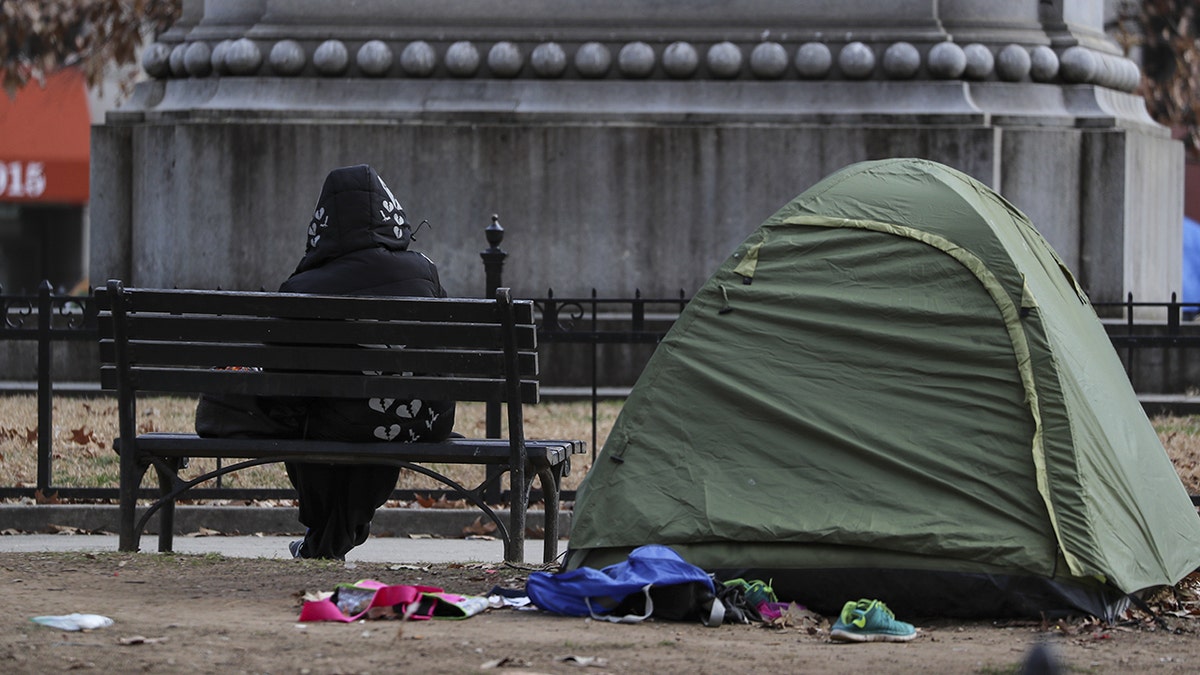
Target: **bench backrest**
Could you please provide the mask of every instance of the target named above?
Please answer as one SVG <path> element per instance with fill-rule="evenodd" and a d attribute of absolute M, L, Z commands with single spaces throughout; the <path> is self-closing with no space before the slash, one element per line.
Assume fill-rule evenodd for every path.
<path fill-rule="evenodd" d="M 362 398 L 384 397 L 441 400 L 535 403 L 539 400 L 536 332 L 531 301 L 513 301 L 507 289 L 499 289 L 496 299 L 434 299 L 127 288 L 111 280 L 106 288 L 97 288 L 102 388 L 115 391 L 124 382 L 124 395 L 136 390 L 169 393 L 221 393 Z"/>

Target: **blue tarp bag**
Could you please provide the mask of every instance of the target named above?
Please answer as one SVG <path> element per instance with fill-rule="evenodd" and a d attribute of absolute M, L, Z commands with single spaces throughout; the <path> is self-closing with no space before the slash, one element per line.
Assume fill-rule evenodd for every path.
<path fill-rule="evenodd" d="M 569 616 L 579 616 L 616 622 L 637 622 L 653 616 L 673 620 L 699 619 L 707 625 L 720 625 L 725 609 L 716 596 L 715 587 L 710 575 L 702 569 L 683 560 L 674 550 L 662 545 L 646 545 L 634 549 L 625 561 L 600 569 L 584 567 L 560 573 L 532 572 L 526 581 L 526 593 L 531 601 L 543 610 Z"/>
<path fill-rule="evenodd" d="M 1185 216 L 1183 230 L 1183 246 L 1182 285 L 1180 301 L 1194 303 L 1200 302 L 1200 224 Z M 1198 310 L 1192 306 L 1183 310 L 1185 320 L 1193 320 L 1197 316 Z"/>

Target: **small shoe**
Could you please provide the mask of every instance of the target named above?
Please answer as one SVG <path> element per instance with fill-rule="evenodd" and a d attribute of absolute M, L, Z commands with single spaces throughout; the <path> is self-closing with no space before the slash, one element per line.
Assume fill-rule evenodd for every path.
<path fill-rule="evenodd" d="M 293 558 L 304 558 L 304 539 L 296 540 L 289 543 L 288 548 Z"/>
<path fill-rule="evenodd" d="M 912 624 L 896 620 L 892 611 L 883 603 L 877 600 L 862 599 L 858 601 L 850 601 L 845 604 L 839 617 L 832 627 L 830 635 L 832 640 L 844 642 L 906 642 L 916 638 L 916 630 Z"/>
<path fill-rule="evenodd" d="M 747 601 L 753 606 L 757 606 L 763 603 L 779 601 L 769 582 L 764 582 L 760 580 L 751 580 L 749 581 L 739 578 L 722 582 L 726 586 L 740 589 L 744 594 Z"/>

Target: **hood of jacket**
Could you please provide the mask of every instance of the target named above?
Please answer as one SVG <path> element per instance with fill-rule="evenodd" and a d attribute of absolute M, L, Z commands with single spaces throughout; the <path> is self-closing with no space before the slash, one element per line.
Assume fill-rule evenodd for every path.
<path fill-rule="evenodd" d="M 318 267 L 328 261 L 358 250 L 380 247 L 390 250 L 407 250 L 411 239 L 411 228 L 403 208 L 379 175 L 370 165 L 362 165 L 334 169 L 326 177 L 309 226 L 305 253 L 294 272 L 297 273 Z"/>

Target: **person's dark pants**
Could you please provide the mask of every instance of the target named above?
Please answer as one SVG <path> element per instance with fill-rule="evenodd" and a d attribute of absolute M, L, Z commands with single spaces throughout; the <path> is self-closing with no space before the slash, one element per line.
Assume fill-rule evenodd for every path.
<path fill-rule="evenodd" d="M 308 528 L 301 551 L 301 557 L 343 559 L 348 551 L 367 540 L 375 511 L 387 501 L 395 487 L 399 476 L 399 468 L 385 465 L 346 465 L 285 462 L 288 475 L 299 496 L 299 521 Z"/>

